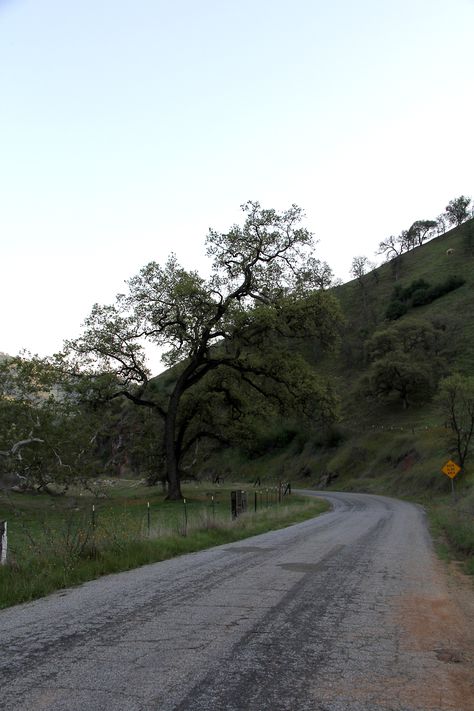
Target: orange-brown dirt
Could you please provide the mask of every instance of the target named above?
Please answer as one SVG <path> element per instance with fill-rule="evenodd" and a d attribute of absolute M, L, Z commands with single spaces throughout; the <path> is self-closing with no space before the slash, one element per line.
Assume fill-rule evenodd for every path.
<path fill-rule="evenodd" d="M 439 561 L 434 561 L 433 576 L 430 587 L 436 594 L 404 594 L 393 600 L 393 619 L 399 631 L 398 653 L 396 657 L 412 660 L 413 673 L 386 675 L 375 672 L 371 679 L 354 677 L 349 682 L 342 680 L 329 686 L 322 684 L 318 689 L 319 702 L 347 702 L 348 708 L 355 702 L 373 708 L 397 711 L 474 711 L 474 587 L 472 578 L 462 574 L 455 563 L 448 565 Z"/>
<path fill-rule="evenodd" d="M 455 562 L 446 570 L 447 565 L 437 561 L 435 568 L 437 594 L 433 595 L 404 595 L 398 603 L 397 615 L 402 631 L 400 645 L 400 652 L 420 654 L 427 658 L 426 675 L 422 683 L 418 680 L 415 689 L 405 685 L 402 695 L 412 706 L 418 704 L 420 708 L 427 711 L 433 709 L 447 709 L 459 711 L 474 711 L 474 590 L 472 579 L 462 574 Z"/>

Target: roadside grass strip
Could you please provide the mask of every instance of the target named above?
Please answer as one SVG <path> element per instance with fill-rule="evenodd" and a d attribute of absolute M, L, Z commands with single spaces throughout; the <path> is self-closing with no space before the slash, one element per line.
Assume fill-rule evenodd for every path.
<path fill-rule="evenodd" d="M 427 507 L 430 522 L 437 545 L 438 553 L 444 558 L 455 558 L 463 562 L 465 571 L 474 576 L 474 512 L 457 508 L 447 504 L 438 504 Z"/>
<path fill-rule="evenodd" d="M 0 518 L 8 519 L 8 563 L 0 567 L 0 608 L 39 598 L 52 592 L 112 573 L 119 572 L 245 538 L 306 520 L 328 510 L 329 504 L 319 499 L 292 496 L 279 503 L 276 496 L 271 500 L 263 495 L 254 511 L 254 494 L 249 492 L 249 510 L 236 518 L 231 518 L 230 489 L 221 489 L 212 495 L 201 487 L 192 487 L 183 502 L 166 502 L 163 496 L 142 487 L 131 492 L 130 488 L 116 491 L 105 499 L 89 498 L 85 500 L 66 497 L 60 500 L 44 496 L 3 496 L 0 500 Z"/>

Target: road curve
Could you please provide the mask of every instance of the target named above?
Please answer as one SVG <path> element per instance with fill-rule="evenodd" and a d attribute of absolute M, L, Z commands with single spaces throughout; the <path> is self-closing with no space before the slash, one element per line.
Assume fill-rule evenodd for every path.
<path fill-rule="evenodd" d="M 381 496 L 320 492 L 333 505 L 330 513 L 288 528 L 105 578 L 0 612 L 0 710 L 5 711 L 293 711 L 474 711 L 473 638 L 468 632 L 471 621 L 458 606 L 456 594 L 434 556 L 421 507 Z"/>

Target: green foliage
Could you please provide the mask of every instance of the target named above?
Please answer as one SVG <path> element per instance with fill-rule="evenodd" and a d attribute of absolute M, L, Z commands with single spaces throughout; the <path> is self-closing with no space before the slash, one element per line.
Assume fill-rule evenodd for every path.
<path fill-rule="evenodd" d="M 408 309 L 408 305 L 404 302 L 397 298 L 393 298 L 388 307 L 385 315 L 388 320 L 396 320 L 400 318 L 407 313 Z"/>
<path fill-rule="evenodd" d="M 447 421 L 451 430 L 453 443 L 455 447 L 460 466 L 463 467 L 470 452 L 471 443 L 474 433 L 474 376 L 465 377 L 457 373 L 447 377 L 441 381 L 437 401 L 438 406 L 442 415 Z"/>
<path fill-rule="evenodd" d="M 451 275 L 445 281 L 433 286 L 423 279 L 414 280 L 408 287 L 404 288 L 400 285 L 395 288 L 392 295 L 392 299 L 386 311 L 385 317 L 389 320 L 396 320 L 402 316 L 411 308 L 427 305 L 428 304 L 465 284 L 465 279 L 455 275 Z"/>
<path fill-rule="evenodd" d="M 430 301 L 434 301 L 435 299 L 463 286 L 467 282 L 464 278 L 454 275 L 452 275 L 444 282 L 440 284 L 433 287 L 430 291 Z"/>
<path fill-rule="evenodd" d="M 435 505 L 431 505 L 428 509 L 430 520 L 434 529 L 434 533 L 446 539 L 451 551 L 453 552 L 456 558 L 460 558 L 466 562 L 466 569 L 470 574 L 474 575 L 474 511 L 464 510 L 460 510 L 451 504 L 439 503 Z"/>
<path fill-rule="evenodd" d="M 0 477 L 14 482 L 24 488 L 34 487 L 55 492 L 66 490 L 77 479 L 84 481 L 93 474 L 98 461 L 96 439 L 103 424 L 102 413 L 80 402 L 73 392 L 71 379 L 65 375 L 59 363 L 52 360 L 23 356 L 0 362 Z"/>
<path fill-rule="evenodd" d="M 300 225 L 304 213 L 295 205 L 281 213 L 264 209 L 257 203 L 250 202 L 242 206 L 246 216 L 243 226 L 234 225 L 226 234 L 210 230 L 207 241 L 207 253 L 213 260 L 211 277 L 207 280 L 182 268 L 173 254 L 163 267 L 154 262 L 147 264 L 128 283 L 128 293 L 118 295 L 113 306 L 94 306 L 82 336 L 66 346 L 71 368 L 92 380 L 96 377 L 109 385 L 108 398 L 124 397 L 134 404 L 153 410 L 163 421 L 156 427 L 157 451 L 161 449 L 172 498 L 180 499 L 180 468 L 193 445 L 204 439 L 229 437 L 226 424 L 247 408 L 251 418 L 259 409 L 290 407 L 298 401 L 303 411 L 310 402 L 328 403 L 330 398 L 322 395 L 319 382 L 295 353 L 295 340 L 312 337 L 326 349 L 336 342 L 339 313 L 335 299 L 324 290 L 330 277 L 327 268 L 312 256 L 312 234 Z M 164 361 L 173 371 L 167 387 L 151 390 L 143 343 L 147 341 L 166 350 Z M 199 397 L 193 397 L 192 391 L 199 387 Z M 211 408 L 208 399 L 217 405 Z"/>
<path fill-rule="evenodd" d="M 395 352 L 386 355 L 378 359 L 372 364 L 369 374 L 363 379 L 363 384 L 366 394 L 381 397 L 386 397 L 394 393 L 398 394 L 403 403 L 404 407 L 408 407 L 411 403 L 427 400 L 434 391 L 428 364 L 422 365 L 417 364 L 406 354 Z"/>
<path fill-rule="evenodd" d="M 395 289 L 395 294 L 398 291 L 397 297 L 404 301 L 408 301 L 415 293 L 419 293 L 421 291 L 426 291 L 431 286 L 428 282 L 423 279 L 415 279 L 409 286 L 404 289 L 401 286 Z"/>
<path fill-rule="evenodd" d="M 442 361 L 440 351 L 439 329 L 430 322 L 418 319 L 408 319 L 375 332 L 366 342 L 366 353 L 371 366 L 361 382 L 362 392 L 375 397 L 386 397 L 396 392 L 401 399 L 405 408 L 414 402 L 426 401 L 433 393 L 442 368 Z"/>
<path fill-rule="evenodd" d="M 407 232 L 407 246 L 411 248 L 422 245 L 424 241 L 434 236 L 434 231 L 437 226 L 437 220 L 416 220 L 411 226 Z"/>
<path fill-rule="evenodd" d="M 471 203 L 471 199 L 463 195 L 450 201 L 446 207 L 446 214 L 449 224 L 456 226 L 459 226 L 469 218 L 469 207 Z"/>
<path fill-rule="evenodd" d="M 323 430 L 322 435 L 322 446 L 329 448 L 335 448 L 339 446 L 346 440 L 348 435 L 345 429 L 340 424 L 334 423 L 335 424 L 330 424 Z"/>

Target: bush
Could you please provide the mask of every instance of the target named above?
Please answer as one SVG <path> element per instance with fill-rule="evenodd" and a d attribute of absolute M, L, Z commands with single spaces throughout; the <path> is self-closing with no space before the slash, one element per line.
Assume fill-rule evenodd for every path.
<path fill-rule="evenodd" d="M 455 276 L 451 276 L 446 280 L 439 284 L 432 286 L 423 279 L 414 280 L 408 287 L 404 288 L 399 285 L 394 289 L 391 302 L 389 304 L 385 315 L 388 320 L 396 320 L 405 314 L 410 308 L 414 308 L 428 304 L 463 285 L 466 281 L 461 277 Z"/>
<path fill-rule="evenodd" d="M 407 304 L 399 300 L 393 300 L 389 305 L 386 311 L 385 317 L 389 320 L 396 320 L 408 312 L 408 308 Z"/>
<path fill-rule="evenodd" d="M 420 306 L 429 303 L 433 300 L 430 295 L 431 289 L 423 288 L 425 289 L 419 289 L 414 292 L 412 297 L 411 304 L 414 307 Z"/>
<path fill-rule="evenodd" d="M 333 448 L 337 447 L 345 441 L 348 437 L 347 433 L 340 425 L 336 424 L 331 424 L 325 429 L 324 434 L 324 444 L 326 447 Z"/>
<path fill-rule="evenodd" d="M 402 300 L 408 301 L 416 292 L 425 291 L 430 288 L 430 284 L 421 278 L 413 281 L 410 285 L 403 290 L 401 296 Z"/>

